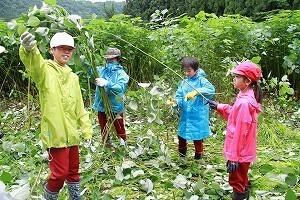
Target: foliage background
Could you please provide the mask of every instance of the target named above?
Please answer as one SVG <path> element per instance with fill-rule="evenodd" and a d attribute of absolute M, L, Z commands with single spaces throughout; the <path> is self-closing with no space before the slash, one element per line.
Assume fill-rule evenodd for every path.
<path fill-rule="evenodd" d="M 102 2 L 98 2 L 92 3 L 91 1 L 81 0 L 57 0 L 57 4 L 65 8 L 69 13 L 73 14 L 77 14 L 87 19 L 91 17 L 94 13 L 99 17 L 110 18 L 115 14 L 119 14 L 123 12 L 123 8 L 126 2 L 116 2 L 112 1 Z M 41 8 L 43 1 L 39 0 L 2 0 L 0 3 L 0 18 L 3 18 L 6 22 L 12 19 L 17 18 L 23 13 L 27 13 L 29 7 L 36 5 Z"/>
<path fill-rule="evenodd" d="M 18 56 L 19 35 L 27 29 L 36 35 L 39 47 L 45 57 L 50 58 L 48 44 L 51 37 L 57 30 L 66 30 L 75 37 L 77 46 L 73 60 L 69 63 L 73 70 L 79 75 L 87 108 L 90 109 L 94 85 L 89 82 L 94 81 L 85 73 L 89 65 L 101 65 L 106 48 L 114 45 L 122 50 L 123 64 L 131 78 L 126 97 L 126 110 L 125 114 L 126 128 L 129 134 L 128 145 L 126 149 L 119 148 L 115 137 L 113 142 L 117 151 L 105 150 L 102 145 L 95 113 L 91 111 L 95 132 L 92 147 L 88 148 L 81 147 L 82 190 L 85 196 L 92 199 L 116 199 L 120 198 L 137 199 L 189 199 L 193 198 L 208 199 L 230 199 L 230 188 L 226 184 L 225 161 L 221 152 L 225 122 L 212 111 L 211 119 L 212 136 L 205 141 L 205 158 L 199 162 L 195 162 L 192 157 L 193 152 L 191 145 L 187 159 L 183 160 L 177 155 L 176 127 L 178 122 L 178 115 L 165 104 L 166 100 L 173 95 L 181 78 L 181 59 L 187 56 L 196 56 L 200 61 L 201 68 L 207 73 L 208 78 L 215 86 L 218 93 L 214 98 L 218 101 L 226 103 L 233 103 L 236 93 L 232 88 L 232 78 L 226 75 L 228 70 L 235 66 L 237 61 L 251 59 L 262 67 L 264 74 L 261 84 L 265 92 L 264 111 L 259 117 L 258 160 L 253 164 L 250 174 L 253 185 L 252 197 L 259 198 L 296 199 L 300 194 L 299 181 L 299 123 L 300 119 L 299 102 L 299 11 L 286 10 L 270 16 L 260 23 L 239 15 L 219 16 L 201 11 L 193 17 L 185 16 L 171 17 L 168 10 L 155 11 L 150 20 L 146 21 L 121 14 L 107 19 L 99 19 L 94 16 L 87 20 L 78 20 L 61 7 L 54 6 L 50 8 L 31 8 L 28 13 L 7 23 L 0 21 L 0 44 L 7 49 L 0 57 L 0 81 L 1 87 L 0 116 L 0 129 L 5 135 L 1 141 L 0 162 L 0 179 L 5 185 L 11 196 L 19 193 L 28 194 L 30 190 L 32 198 L 39 199 L 43 186 L 48 174 L 46 158 L 38 139 L 40 121 L 38 95 L 34 85 L 30 83 Z M 68 191 L 63 190 L 60 197 L 66 200 Z"/>
<path fill-rule="evenodd" d="M 207 13 L 214 13 L 218 16 L 236 14 L 238 14 L 252 18 L 260 21 L 265 16 L 269 13 L 276 13 L 280 10 L 296 10 L 300 8 L 300 2 L 297 0 L 268 0 L 264 1 L 258 0 L 212 0 L 208 1 L 204 0 L 184 0 L 186 1 L 178 0 L 126 0 L 126 4 L 124 7 L 124 14 L 128 14 L 134 17 L 140 17 L 145 20 L 150 20 L 152 14 L 157 10 L 161 10 L 168 9 L 170 14 L 173 16 L 178 16 L 186 13 L 186 14 L 190 16 L 194 16 L 200 12 L 198 11 L 203 11 Z"/>

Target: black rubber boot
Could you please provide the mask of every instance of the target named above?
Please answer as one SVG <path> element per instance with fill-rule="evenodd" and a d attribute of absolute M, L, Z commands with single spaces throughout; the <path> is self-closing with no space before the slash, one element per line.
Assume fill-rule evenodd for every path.
<path fill-rule="evenodd" d="M 179 149 L 179 153 L 180 157 L 185 157 L 187 152 L 187 147 Z"/>
<path fill-rule="evenodd" d="M 245 199 L 249 200 L 250 193 L 252 186 L 252 185 L 249 181 L 249 186 L 248 184 L 245 188 L 246 193 L 247 191 L 247 198 Z"/>
<path fill-rule="evenodd" d="M 194 159 L 198 160 L 203 158 L 203 154 L 201 154 L 195 153 L 194 158 Z"/>
<path fill-rule="evenodd" d="M 233 190 L 232 199 L 233 200 L 246 200 L 247 198 L 247 194 L 249 194 L 248 191 L 242 192 L 238 192 L 240 191 Z"/>

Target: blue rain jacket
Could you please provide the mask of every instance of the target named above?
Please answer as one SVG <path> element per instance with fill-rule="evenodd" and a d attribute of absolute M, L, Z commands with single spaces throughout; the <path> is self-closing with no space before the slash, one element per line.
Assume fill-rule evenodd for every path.
<path fill-rule="evenodd" d="M 211 99 L 215 93 L 214 86 L 204 77 L 206 74 L 202 69 L 198 69 L 198 74 L 191 78 L 187 78 L 184 82 L 183 80 L 176 92 L 175 98 L 177 102 L 180 113 L 180 120 L 178 128 L 178 135 L 183 138 L 187 140 L 200 140 L 208 137 L 210 133 L 209 120 L 209 104 L 206 104 L 207 100 L 205 99 L 199 94 L 192 100 L 186 100 L 184 99 L 187 93 L 193 91 L 195 87 L 198 92 L 200 93 L 208 99 Z"/>
<path fill-rule="evenodd" d="M 106 79 L 108 81 L 108 85 L 104 87 L 106 93 L 107 93 L 111 103 L 112 108 L 114 113 L 123 113 L 124 111 L 124 94 L 129 80 L 129 76 L 126 73 L 121 65 L 117 62 L 110 62 L 105 65 L 105 67 L 101 66 L 97 67 L 99 77 Z M 94 101 L 93 109 L 101 112 L 105 112 L 103 101 L 100 94 L 100 90 L 99 87 L 96 87 L 96 91 Z"/>

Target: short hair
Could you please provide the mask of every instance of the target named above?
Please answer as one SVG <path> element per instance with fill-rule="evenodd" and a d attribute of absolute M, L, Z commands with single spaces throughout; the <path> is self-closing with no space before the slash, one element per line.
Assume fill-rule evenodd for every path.
<path fill-rule="evenodd" d="M 199 60 L 198 62 L 197 58 L 193 57 L 189 57 L 185 58 L 182 62 L 182 68 L 185 67 L 190 67 L 194 70 L 197 71 L 199 67 Z"/>

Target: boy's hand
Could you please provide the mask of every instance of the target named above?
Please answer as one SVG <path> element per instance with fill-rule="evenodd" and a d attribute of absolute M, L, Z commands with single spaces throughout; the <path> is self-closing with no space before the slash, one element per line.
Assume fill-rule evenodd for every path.
<path fill-rule="evenodd" d="M 197 90 L 193 90 L 193 91 L 187 93 L 185 97 L 185 100 L 194 100 L 195 96 L 199 93 L 198 92 Z"/>
<path fill-rule="evenodd" d="M 34 47 L 37 41 L 35 40 L 35 36 L 32 34 L 26 31 L 26 32 L 23 33 L 20 38 L 21 44 L 27 51 L 31 51 Z"/>
<path fill-rule="evenodd" d="M 108 85 L 108 81 L 106 79 L 100 78 L 96 78 L 95 81 L 97 86 L 104 87 Z"/>

